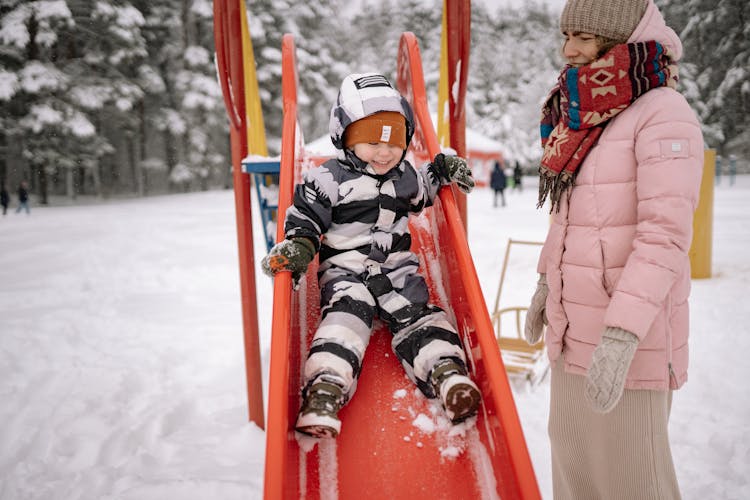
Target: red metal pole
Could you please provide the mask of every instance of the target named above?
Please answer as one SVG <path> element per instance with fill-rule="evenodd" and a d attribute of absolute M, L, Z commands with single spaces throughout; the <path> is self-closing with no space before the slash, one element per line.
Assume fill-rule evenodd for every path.
<path fill-rule="evenodd" d="M 291 272 L 281 272 L 274 278 L 272 330 L 268 413 L 269 423 L 266 435 L 266 446 L 264 486 L 264 500 L 272 500 L 295 497 L 299 486 L 289 475 L 288 469 L 295 448 L 290 447 L 290 412 L 288 397 L 284 395 L 289 389 L 291 349 L 298 348 L 290 346 L 291 333 L 290 329 L 292 313 L 291 304 L 292 287 Z M 296 158 L 297 130 L 297 81 L 296 52 L 293 34 L 284 34 L 282 38 L 282 83 L 283 117 L 278 208 L 277 220 L 284 221 L 287 208 L 292 205 Z M 277 226 L 277 242 L 284 238 L 284 224 L 280 222 Z"/>
<path fill-rule="evenodd" d="M 466 158 L 467 154 L 465 131 L 466 124 L 465 105 L 469 66 L 471 13 L 470 0 L 446 0 L 446 14 L 448 38 L 448 87 L 450 146 L 455 150 L 457 155 Z M 467 214 L 466 195 L 454 189 L 455 197 L 461 218 L 465 229 L 467 226 Z"/>
<path fill-rule="evenodd" d="M 260 360 L 259 335 L 254 258 L 251 204 L 250 199 L 250 180 L 248 175 L 242 173 L 241 162 L 248 152 L 245 110 L 245 97 L 242 49 L 241 12 L 238 0 L 214 0 L 214 33 L 217 67 L 230 123 L 230 134 L 238 246 L 242 312 L 248 398 L 249 419 L 261 428 L 265 427 L 263 408 L 262 379 Z"/>

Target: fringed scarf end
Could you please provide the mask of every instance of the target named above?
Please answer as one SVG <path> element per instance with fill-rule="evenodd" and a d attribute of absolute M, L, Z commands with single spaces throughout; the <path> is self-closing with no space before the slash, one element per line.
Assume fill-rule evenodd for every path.
<path fill-rule="evenodd" d="M 539 173 L 540 171 L 539 191 L 537 208 L 541 208 L 549 197 L 551 205 L 550 208 L 550 213 L 560 211 L 560 201 L 563 194 L 569 190 L 573 183 L 574 175 L 566 170 L 558 173 L 548 170 L 540 166 Z"/>

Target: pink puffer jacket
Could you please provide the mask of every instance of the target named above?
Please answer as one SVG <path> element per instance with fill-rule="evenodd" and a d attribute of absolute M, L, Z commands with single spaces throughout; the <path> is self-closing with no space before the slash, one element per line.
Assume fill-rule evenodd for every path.
<path fill-rule="evenodd" d="M 570 198 L 555 215 L 539 260 L 538 272 L 546 275 L 549 290 L 546 306 L 548 325 L 546 336 L 549 359 L 554 362 L 563 352 L 567 372 L 585 374 L 605 326 L 619 327 L 638 335 L 640 343 L 627 377 L 626 387 L 630 389 L 677 389 L 686 381 L 688 361 L 688 297 L 690 289 L 690 267 L 688 252 L 691 243 L 693 213 L 697 205 L 704 155 L 702 135 L 696 117 L 681 94 L 666 86 L 648 91 L 611 121 L 580 167 Z M 682 46 L 676 34 L 667 26 L 653 2 L 649 0 L 647 11 L 631 37 L 630 42 L 656 40 L 670 49 L 676 60 L 681 56 Z"/>

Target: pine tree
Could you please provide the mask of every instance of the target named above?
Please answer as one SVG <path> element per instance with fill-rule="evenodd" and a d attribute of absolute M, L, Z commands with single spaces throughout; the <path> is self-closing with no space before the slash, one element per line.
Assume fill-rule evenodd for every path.
<path fill-rule="evenodd" d="M 559 53 L 561 41 L 557 27 L 557 19 L 544 7 L 531 3 L 519 9 L 509 8 L 499 10 L 495 15 L 488 15 L 480 9 L 474 10 L 472 18 L 472 51 L 467 98 L 467 125 L 504 144 L 507 159 L 517 160 L 524 164 L 535 164 L 542 154 L 539 145 L 539 120 L 542 101 L 553 85 L 562 64 Z"/>
<path fill-rule="evenodd" d="M 288 33 L 296 35 L 297 31 L 293 24 L 295 5 L 285 0 L 259 0 L 248 3 L 248 24 L 253 46 L 256 65 L 256 71 L 269 151 L 270 154 L 280 154 L 280 148 L 283 113 L 281 74 L 281 45 L 283 34 Z"/>
<path fill-rule="evenodd" d="M 684 49 L 684 56 L 680 68 L 681 88 L 701 120 L 707 146 L 717 149 L 720 154 L 737 151 L 750 156 L 750 92 L 750 3 L 740 0 L 692 0 L 687 2 L 672 0 L 663 0 L 658 3 L 669 25 L 674 27 L 680 36 Z"/>
<path fill-rule="evenodd" d="M 109 145 L 97 135 L 95 127 L 87 113 L 86 102 L 82 100 L 81 86 L 87 79 L 81 76 L 79 53 L 81 34 L 73 13 L 66 2 L 51 4 L 44 2 L 5 2 L 2 22 L 3 44 L 9 49 L 3 53 L 4 62 L 9 62 L 6 74 L 15 81 L 3 107 L 7 117 L 3 122 L 3 132 L 7 142 L 20 142 L 23 158 L 31 170 L 19 174 L 30 181 L 32 189 L 38 193 L 40 203 L 47 204 L 49 183 L 66 177 L 70 187 L 73 170 L 77 168 L 93 169 L 103 155 L 110 151 Z M 17 163 L 15 169 L 26 170 Z"/>
<path fill-rule="evenodd" d="M 303 5 L 298 4 L 295 10 L 295 36 L 299 77 L 299 115 L 303 132 L 312 139 L 327 132 L 329 119 L 330 108 L 337 95 L 338 84 L 348 73 L 349 65 L 345 58 L 344 52 L 345 42 L 341 36 L 340 21 L 337 14 L 343 6 L 343 2 L 336 0 L 317 0 L 307 2 Z"/>
<path fill-rule="evenodd" d="M 48 193 L 147 193 L 170 185 L 183 189 L 207 188 L 215 182 L 229 185 L 227 120 L 215 75 L 212 9 L 210 0 L 61 0 L 55 1 L 1 0 L 0 11 L 0 181 L 26 178 L 44 203 Z M 270 153 L 279 153 L 282 118 L 281 85 L 281 37 L 288 32 L 296 37 L 299 77 L 299 117 L 308 140 L 326 132 L 330 107 L 343 77 L 352 72 L 377 71 L 395 81 L 398 41 L 404 31 L 414 32 L 419 41 L 429 102 L 435 112 L 439 76 L 442 0 L 364 0 L 354 7 L 343 0 L 315 0 L 300 3 L 289 0 L 254 0 L 248 3 L 248 16 Z M 556 15 L 535 1 L 518 8 L 488 12 L 481 3 L 473 2 L 471 55 L 467 99 L 467 125 L 505 144 L 507 156 L 534 165 L 540 154 L 538 131 L 539 110 L 562 65 Z M 700 117 L 707 145 L 722 153 L 750 154 L 750 90 L 750 4 L 740 0 L 658 0 L 658 4 L 667 21 L 681 37 L 685 51 L 680 66 L 680 88 Z"/>
<path fill-rule="evenodd" d="M 71 30 L 64 34 L 71 48 L 66 69 L 75 72 L 75 85 L 70 91 L 78 106 L 85 109 L 95 127 L 96 139 L 103 149 L 97 159 L 90 156 L 77 177 L 78 190 L 85 190 L 86 178 L 91 180 L 95 194 L 100 195 L 121 191 L 132 183 L 133 171 L 124 171 L 125 164 L 132 163 L 132 142 L 139 125 L 138 117 L 134 112 L 137 104 L 143 97 L 143 91 L 137 81 L 137 69 L 147 56 L 146 40 L 142 32 L 145 22 L 142 13 L 129 3 L 96 2 L 74 0 L 67 2 L 73 14 L 74 24 Z"/>

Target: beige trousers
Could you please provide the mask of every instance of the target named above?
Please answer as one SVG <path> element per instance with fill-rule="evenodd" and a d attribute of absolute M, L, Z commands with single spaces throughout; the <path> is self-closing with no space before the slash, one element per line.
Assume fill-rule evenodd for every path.
<path fill-rule="evenodd" d="M 549 431 L 552 456 L 553 492 L 555 500 L 669 500 L 681 498 L 672 459 L 668 436 L 668 420 L 671 407 L 672 391 L 625 390 L 622 399 L 610 413 L 600 414 L 592 411 L 584 396 L 585 377 L 566 373 L 563 368 L 564 364 L 560 358 L 553 367 L 551 377 Z"/>

